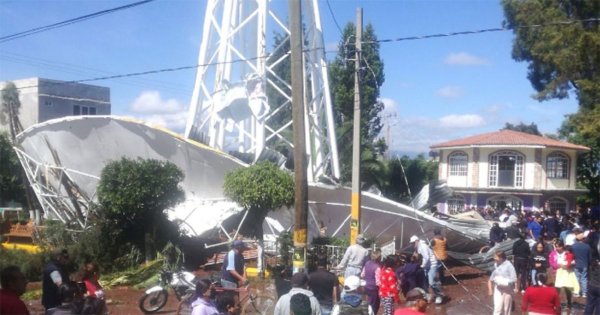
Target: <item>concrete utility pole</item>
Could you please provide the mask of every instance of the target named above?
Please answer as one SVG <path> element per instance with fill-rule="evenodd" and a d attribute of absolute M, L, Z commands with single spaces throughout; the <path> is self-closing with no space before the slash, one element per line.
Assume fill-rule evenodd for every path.
<path fill-rule="evenodd" d="M 292 97 L 293 136 L 294 150 L 295 194 L 295 199 L 294 246 L 293 265 L 294 273 L 306 269 L 306 263 L 307 228 L 308 212 L 308 198 L 307 167 L 305 137 L 305 119 L 303 77 L 304 79 L 303 52 L 302 25 L 301 6 L 301 0 L 289 0 L 290 39 L 291 51 L 291 75 Z"/>
<path fill-rule="evenodd" d="M 360 233 L 361 201 L 360 162 L 361 136 L 361 120 L 360 97 L 360 83 L 359 81 L 360 75 L 362 40 L 362 8 L 357 8 L 356 13 L 356 25 L 355 48 L 355 75 L 354 98 L 353 137 L 352 173 L 351 217 L 350 226 L 350 243 L 355 245 L 356 237 Z"/>

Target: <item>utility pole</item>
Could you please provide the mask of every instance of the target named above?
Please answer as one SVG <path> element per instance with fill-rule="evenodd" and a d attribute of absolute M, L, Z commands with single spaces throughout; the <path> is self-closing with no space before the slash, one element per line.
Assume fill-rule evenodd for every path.
<path fill-rule="evenodd" d="M 356 25 L 355 48 L 355 75 L 354 98 L 353 137 L 352 173 L 351 217 L 350 226 L 350 243 L 355 244 L 357 236 L 360 232 L 361 202 L 360 164 L 361 134 L 361 120 L 360 97 L 360 83 L 359 81 L 360 75 L 362 40 L 362 8 L 356 8 Z"/>
<path fill-rule="evenodd" d="M 291 71 L 292 105 L 293 133 L 294 153 L 295 191 L 295 199 L 294 206 L 295 210 L 294 233 L 293 237 L 294 243 L 293 265 L 294 273 L 306 269 L 307 222 L 308 220 L 308 194 L 306 149 L 305 138 L 305 119 L 303 77 L 304 66 L 303 63 L 303 48 L 302 27 L 301 4 L 301 0 L 289 0 L 290 41 L 291 51 Z"/>

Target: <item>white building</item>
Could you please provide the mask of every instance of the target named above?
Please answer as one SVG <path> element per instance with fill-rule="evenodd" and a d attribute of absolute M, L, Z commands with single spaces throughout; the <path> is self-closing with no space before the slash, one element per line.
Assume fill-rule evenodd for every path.
<path fill-rule="evenodd" d="M 509 207 L 513 209 L 538 210 L 544 207 L 562 211 L 574 209 L 576 197 L 588 191 L 576 188 L 576 170 L 578 154 L 591 150 L 586 147 L 526 133 L 509 130 L 493 132 L 450 141 L 431 146 L 431 149 L 439 153 L 439 179 L 444 179 L 456 194 L 440 207 L 440 211 L 448 213 L 458 213 L 466 209 L 490 206 L 497 208 Z"/>
<path fill-rule="evenodd" d="M 78 83 L 70 83 L 62 81 L 39 78 L 33 78 L 10 81 L 16 85 L 21 105 L 19 112 L 19 119 L 24 130 L 32 125 L 48 120 L 61 117 L 75 115 L 110 115 L 111 111 L 110 94 L 110 88 Z M 8 131 L 8 126 L 0 123 L 0 131 Z M 3 89 L 8 81 L 0 82 L 0 89 Z"/>

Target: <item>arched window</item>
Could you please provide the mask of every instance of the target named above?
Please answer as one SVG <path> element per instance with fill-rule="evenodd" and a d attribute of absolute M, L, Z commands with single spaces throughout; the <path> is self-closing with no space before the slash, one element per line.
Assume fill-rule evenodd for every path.
<path fill-rule="evenodd" d="M 561 198 L 556 197 L 552 197 L 554 198 L 549 199 L 547 203 L 551 212 L 553 213 L 557 210 L 564 214 L 567 210 L 567 202 Z"/>
<path fill-rule="evenodd" d="M 497 211 L 501 211 L 506 208 L 516 211 L 521 211 L 523 207 L 523 202 L 521 199 L 508 195 L 498 195 L 500 196 L 495 196 L 487 200 L 487 205 L 488 205 Z"/>
<path fill-rule="evenodd" d="M 449 169 L 449 176 L 467 176 L 468 164 L 468 157 L 466 153 L 462 152 L 455 152 L 450 154 L 448 159 Z"/>
<path fill-rule="evenodd" d="M 546 169 L 546 173 L 548 178 L 564 179 L 568 179 L 568 170 L 569 160 L 567 156 L 558 152 L 550 154 L 547 158 Z"/>
<path fill-rule="evenodd" d="M 453 196 L 447 200 L 448 213 L 451 214 L 457 214 L 465 211 L 465 200 L 463 196 L 461 195 L 455 195 Z"/>
<path fill-rule="evenodd" d="M 523 188 L 524 158 L 522 154 L 514 151 L 499 151 L 490 156 L 488 180 L 490 187 L 512 187 Z"/>

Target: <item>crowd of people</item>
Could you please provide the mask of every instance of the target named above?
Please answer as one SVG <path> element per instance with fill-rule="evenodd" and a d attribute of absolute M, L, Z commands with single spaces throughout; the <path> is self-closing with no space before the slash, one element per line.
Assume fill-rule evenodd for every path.
<path fill-rule="evenodd" d="M 104 314 L 106 310 L 103 287 L 98 283 L 99 269 L 95 263 L 86 263 L 77 274 L 77 281 L 71 281 L 66 267 L 69 263 L 69 256 L 67 250 L 59 250 L 52 253 L 50 260 L 45 266 L 42 272 L 42 296 L 41 301 L 47 315 L 94 314 Z M 27 280 L 18 266 L 6 266 L 0 273 L 0 315 L 28 315 L 29 311 L 20 297 L 26 291 Z"/>
<path fill-rule="evenodd" d="M 515 296 L 519 292 L 522 297 L 521 307 L 524 312 L 539 314 L 560 314 L 562 308 L 568 312 L 573 306 L 573 298 L 580 298 L 585 305 L 584 314 L 600 314 L 600 243 L 599 222 L 584 212 L 574 213 L 566 215 L 559 211 L 553 212 L 526 212 L 518 213 L 505 209 L 498 218 L 499 223 L 495 223 L 490 230 L 490 246 L 508 240 L 514 240 L 512 247 L 512 262 L 508 260 L 504 252 L 494 252 L 496 267 L 489 280 L 489 294 L 493 296 L 494 306 L 494 314 L 510 314 Z"/>

